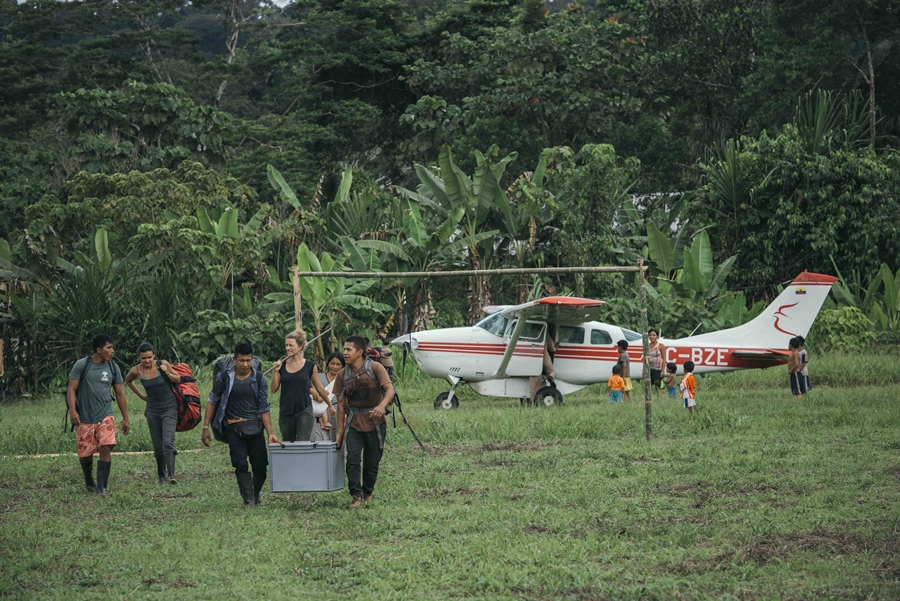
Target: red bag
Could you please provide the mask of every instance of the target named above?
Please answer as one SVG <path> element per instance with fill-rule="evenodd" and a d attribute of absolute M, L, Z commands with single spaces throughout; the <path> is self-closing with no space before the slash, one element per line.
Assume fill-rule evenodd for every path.
<path fill-rule="evenodd" d="M 201 411 L 198 388 L 190 367 L 185 363 L 177 363 L 170 366 L 180 377 L 180 383 L 175 384 L 168 380 L 164 372 L 159 371 L 169 383 L 176 398 L 178 408 L 177 411 L 176 432 L 190 431 L 201 421 Z M 157 361 L 157 367 L 161 365 L 161 361 Z"/>

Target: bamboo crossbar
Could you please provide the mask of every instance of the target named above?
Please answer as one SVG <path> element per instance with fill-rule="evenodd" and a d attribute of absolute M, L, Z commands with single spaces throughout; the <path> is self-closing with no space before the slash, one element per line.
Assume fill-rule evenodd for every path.
<path fill-rule="evenodd" d="M 390 279 L 416 277 L 422 278 L 441 277 L 460 277 L 506 275 L 555 274 L 594 273 L 635 273 L 648 267 L 628 266 L 599 266 L 597 267 L 559 267 L 537 268 L 511 268 L 480 270 L 437 271 L 415 272 L 295 272 L 298 277 L 371 278 Z"/>

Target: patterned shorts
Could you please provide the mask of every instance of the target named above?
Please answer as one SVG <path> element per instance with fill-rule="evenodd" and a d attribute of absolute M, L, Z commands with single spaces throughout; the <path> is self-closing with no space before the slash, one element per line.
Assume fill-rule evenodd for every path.
<path fill-rule="evenodd" d="M 91 457 L 102 446 L 115 446 L 116 442 L 115 433 L 115 421 L 113 416 L 108 416 L 98 423 L 82 423 L 76 427 L 77 447 L 77 455 L 82 458 Z"/>

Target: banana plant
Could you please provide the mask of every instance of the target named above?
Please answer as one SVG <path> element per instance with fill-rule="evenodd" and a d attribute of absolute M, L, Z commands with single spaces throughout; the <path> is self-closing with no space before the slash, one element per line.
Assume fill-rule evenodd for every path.
<path fill-rule="evenodd" d="M 377 283 L 371 279 L 347 283 L 346 278 L 305 276 L 299 278 L 299 289 L 304 308 L 312 317 L 315 336 L 319 336 L 326 325 L 337 326 L 344 323 L 356 328 L 362 325 L 359 318 L 389 311 L 392 307 L 371 300 L 365 293 Z M 344 270 L 344 265 L 347 257 L 344 253 L 335 258 L 325 251 L 319 259 L 304 242 L 297 250 L 297 267 L 302 272 L 331 272 Z M 292 294 L 285 292 L 276 292 L 265 295 L 265 301 L 286 305 L 293 302 Z M 319 361 L 324 358 L 324 347 L 320 338 L 316 347 L 316 357 Z M 339 334 L 332 329 L 332 340 Z"/>
<path fill-rule="evenodd" d="M 440 177 L 423 165 L 415 164 L 415 170 L 421 182 L 416 192 L 400 189 L 403 194 L 419 203 L 431 206 L 445 219 L 451 217 L 458 220 L 461 236 L 469 241 L 467 257 L 470 269 L 485 269 L 493 250 L 493 245 L 485 245 L 475 237 L 488 232 L 494 236 L 500 231 L 492 227 L 491 219 L 499 214 L 501 220 L 512 221 L 511 211 L 505 190 L 501 186 L 501 180 L 509 163 L 517 158 L 517 153 L 511 153 L 496 162 L 492 162 L 480 151 L 475 151 L 476 167 L 474 175 L 470 178 L 454 163 L 450 147 L 445 145 L 440 148 L 438 159 Z M 483 278 L 474 277 L 470 279 L 468 320 L 473 323 L 481 317 L 481 308 L 490 303 L 491 293 L 488 282 Z M 495 144 L 488 151 L 487 156 L 494 156 L 499 148 Z"/>

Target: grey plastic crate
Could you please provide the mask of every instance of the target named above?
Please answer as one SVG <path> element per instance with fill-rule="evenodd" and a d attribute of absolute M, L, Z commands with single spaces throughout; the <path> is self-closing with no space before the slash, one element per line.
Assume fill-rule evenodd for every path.
<path fill-rule="evenodd" d="M 335 442 L 297 442 L 269 445 L 270 488 L 272 492 L 326 492 L 344 489 L 345 480 L 343 458 L 341 451 L 335 448 Z"/>

